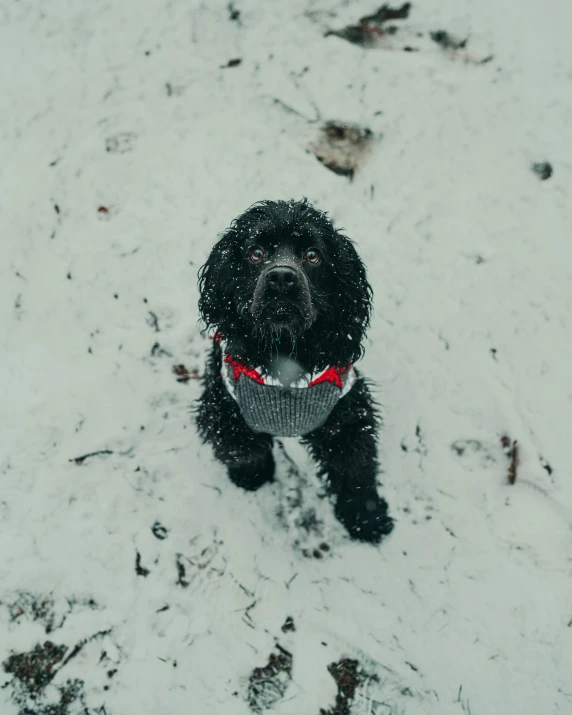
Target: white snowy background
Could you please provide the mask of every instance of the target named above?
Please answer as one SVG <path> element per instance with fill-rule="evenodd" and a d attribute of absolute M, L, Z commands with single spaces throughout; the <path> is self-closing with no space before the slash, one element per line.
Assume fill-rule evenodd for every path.
<path fill-rule="evenodd" d="M 378 9 L 375 1 L 258 0 L 138 2 L 2 0 L 0 15 L 0 664 L 50 642 L 67 649 L 55 676 L 35 701 L 26 696 L 25 683 L 0 666 L 1 715 L 61 713 L 92 715 L 246 715 L 253 712 L 311 715 L 333 708 L 337 689 L 327 666 L 348 656 L 373 677 L 360 687 L 350 707 L 354 715 L 530 715 L 572 712 L 572 327 L 572 84 L 571 3 L 422 0 L 389 43 L 369 50 L 326 34 Z M 218 233 L 255 200 L 305 196 L 330 215 L 358 244 L 375 291 L 375 313 L 362 368 L 378 385 L 385 421 L 381 443 L 383 491 L 397 523 L 393 534 L 377 548 L 348 541 L 321 492 L 310 461 L 296 441 L 277 448 L 278 482 L 250 495 L 235 488 L 195 434 L 190 414 L 209 340 L 198 331 L 196 275 Z M 375 149 L 352 182 L 327 170 L 307 149 L 323 121 L 355 122 L 376 133 Z M 292 655 L 291 679 L 263 705 L 254 703 L 248 680 L 280 646 Z M 428 37 L 440 28 L 469 41 L 465 50 L 447 53 Z M 511 487 L 501 436 L 519 441 L 517 482 Z M 77 678 L 78 696 L 66 705 L 58 689 Z M 530 165 L 549 160 L 555 174 L 542 182 Z M 192 378 L 179 383 L 172 367 L 183 364 Z M 315 509 L 316 529 L 299 526 Z M 320 560 L 312 555 L 321 542 L 329 546 Z M 281 631 L 287 617 L 293 618 L 296 631 Z M 73 458 L 108 450 L 77 463 Z"/>

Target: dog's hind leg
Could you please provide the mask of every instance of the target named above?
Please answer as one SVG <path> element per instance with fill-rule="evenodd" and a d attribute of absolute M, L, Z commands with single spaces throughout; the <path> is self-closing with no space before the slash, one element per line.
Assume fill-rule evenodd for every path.
<path fill-rule="evenodd" d="M 272 450 L 273 441 L 271 435 L 254 433 L 245 422 L 235 401 L 230 395 L 223 382 L 220 371 L 221 361 L 220 348 L 215 344 L 208 362 L 203 382 L 204 388 L 196 410 L 196 420 L 198 429 L 203 441 L 211 445 L 216 458 L 227 467 L 230 479 L 236 485 L 247 490 L 256 490 L 264 484 L 273 480 L 275 466 Z"/>
<path fill-rule="evenodd" d="M 377 490 L 377 432 L 380 421 L 374 402 L 364 378 L 359 378 L 347 395 L 340 400 L 323 426 L 302 438 L 318 465 L 319 472 L 326 480 L 330 491 L 336 498 L 335 513 L 352 538 L 377 544 L 392 531 L 393 521 L 389 515 L 387 502 L 379 496 Z"/>

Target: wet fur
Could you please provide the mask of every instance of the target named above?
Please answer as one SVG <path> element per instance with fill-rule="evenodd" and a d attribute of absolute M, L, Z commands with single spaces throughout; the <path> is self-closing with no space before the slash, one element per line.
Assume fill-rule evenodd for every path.
<path fill-rule="evenodd" d="M 343 366 L 353 363 L 362 355 L 362 344 L 370 317 L 372 293 L 363 264 L 350 239 L 335 229 L 325 213 L 318 211 L 305 200 L 299 202 L 269 201 L 257 203 L 236 219 L 220 238 L 199 274 L 200 314 L 208 330 L 222 333 L 231 353 L 253 365 L 269 369 L 276 356 L 293 357 L 307 372 L 315 372 L 332 365 Z M 318 471 L 335 499 L 335 513 L 352 538 L 377 543 L 394 528 L 387 505 L 377 492 L 377 442 L 381 423 L 378 411 L 366 380 L 360 375 L 347 395 L 340 400 L 323 426 L 301 438 L 318 464 Z M 222 354 L 219 344 L 214 341 L 203 379 L 203 391 L 197 406 L 197 424 L 201 438 L 212 446 L 216 458 L 227 467 L 230 479 L 241 488 L 254 490 L 273 480 L 275 466 L 272 452 L 273 436 L 253 433 L 243 419 L 238 406 L 226 389 L 221 376 Z M 252 307 L 255 294 L 260 293 L 261 272 L 254 269 L 246 257 L 250 243 L 287 247 L 295 256 L 302 246 L 317 246 L 322 257 L 320 270 L 313 270 L 302 261 L 296 269 L 302 271 L 299 312 L 301 317 L 294 325 L 282 326 L 262 321 Z M 306 318 L 308 296 L 313 310 L 311 320 Z M 302 284 L 309 290 L 309 296 L 304 294 Z"/>

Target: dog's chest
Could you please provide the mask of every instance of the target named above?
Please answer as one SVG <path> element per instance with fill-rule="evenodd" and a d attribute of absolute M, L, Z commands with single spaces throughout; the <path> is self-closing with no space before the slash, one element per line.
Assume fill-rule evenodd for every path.
<path fill-rule="evenodd" d="M 329 367 L 319 373 L 302 378 L 287 386 L 281 384 L 279 380 L 263 374 L 258 370 L 233 359 L 231 355 L 225 355 L 222 370 L 223 379 L 231 395 L 236 401 L 247 424 L 254 432 L 270 434 L 274 436 L 289 437 L 302 436 L 322 426 L 341 397 L 348 393 L 356 379 L 355 371 L 351 365 L 343 368 Z"/>

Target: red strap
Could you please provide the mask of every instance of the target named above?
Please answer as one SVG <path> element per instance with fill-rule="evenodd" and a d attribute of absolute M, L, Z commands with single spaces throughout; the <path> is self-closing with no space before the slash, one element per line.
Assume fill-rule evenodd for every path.
<path fill-rule="evenodd" d="M 223 360 L 232 370 L 234 382 L 237 382 L 241 374 L 245 374 L 246 376 L 260 384 L 265 384 L 262 375 L 255 369 L 242 362 L 236 360 L 230 355 L 226 355 Z M 329 382 L 341 389 L 343 388 L 343 376 L 353 367 L 349 365 L 345 367 L 329 367 L 318 377 L 308 384 L 309 388 L 324 382 Z M 218 342 L 221 340 L 220 333 L 218 333 L 214 336 L 214 340 Z"/>
<path fill-rule="evenodd" d="M 265 384 L 263 378 L 257 370 L 246 365 L 245 364 L 233 359 L 231 355 L 226 355 L 223 361 L 230 366 L 233 372 L 233 376 L 235 383 L 239 378 L 241 374 L 243 374 L 261 384 Z"/>
<path fill-rule="evenodd" d="M 341 389 L 343 386 L 343 381 L 342 376 L 349 370 L 351 366 L 345 367 L 330 367 L 323 372 L 319 377 L 309 383 L 308 387 L 313 387 L 313 386 L 323 382 L 331 382 Z"/>

